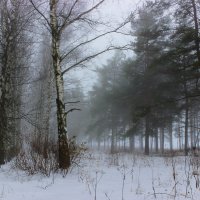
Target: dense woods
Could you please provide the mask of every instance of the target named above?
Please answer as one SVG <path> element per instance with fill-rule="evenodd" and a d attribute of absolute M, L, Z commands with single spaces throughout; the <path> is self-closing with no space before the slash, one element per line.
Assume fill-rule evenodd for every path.
<path fill-rule="evenodd" d="M 90 94 L 91 102 L 91 113 L 93 121 L 89 127 L 90 137 L 102 143 L 103 140 L 110 141 L 111 152 L 118 151 L 121 149 L 129 149 L 132 151 L 139 148 L 147 155 L 151 152 L 159 152 L 164 153 L 165 148 L 168 150 L 183 150 L 187 156 L 189 149 L 199 148 L 199 60 L 199 1 L 188 0 L 190 1 L 148 1 L 138 8 L 137 13 L 132 13 L 131 18 L 131 34 L 133 39 L 131 43 L 131 48 L 134 53 L 134 57 L 125 59 L 121 52 L 116 52 L 115 56 L 108 61 L 106 65 L 99 68 L 98 73 L 99 80 Z"/>
<path fill-rule="evenodd" d="M 37 1 L 33 0 L 0 0 L 0 166 L 11 159 L 16 158 L 17 165 L 23 169 L 44 171 L 48 174 L 49 166 L 54 170 L 61 169 L 67 171 L 82 148 L 80 144 L 86 142 L 88 147 L 93 146 L 108 149 L 113 153 L 120 151 L 140 151 L 146 154 L 172 152 L 176 150 L 182 150 L 186 156 L 192 150 L 199 149 L 200 141 L 199 131 L 200 127 L 199 120 L 200 109 L 199 105 L 200 95 L 200 40 L 199 36 L 200 2 L 196 0 L 147 0 L 129 15 L 126 20 L 115 27 L 110 26 L 94 14 L 107 0 L 95 1 L 91 4 L 81 0 L 62 1 L 52 0 Z M 75 69 L 82 70 L 93 59 L 102 54 L 115 50 L 114 55 L 102 66 L 95 62 L 98 79 L 88 94 L 81 86 L 81 81 L 74 77 L 71 72 Z M 124 37 L 131 36 L 131 40 L 129 44 L 119 46 L 111 44 L 100 50 L 91 50 L 91 43 L 110 34 L 120 34 Z M 121 32 L 122 27 L 130 24 L 131 30 L 125 33 Z M 29 166 L 31 159 L 34 169 Z M 125 54 L 127 49 L 131 54 Z M 102 32 L 102 27 L 106 28 Z"/>

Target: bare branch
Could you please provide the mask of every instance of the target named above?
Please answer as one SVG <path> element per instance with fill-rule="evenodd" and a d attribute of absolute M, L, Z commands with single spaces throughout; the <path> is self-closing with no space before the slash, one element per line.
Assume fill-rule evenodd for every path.
<path fill-rule="evenodd" d="M 63 75 L 67 72 L 75 68 L 76 67 L 77 67 L 87 61 L 89 61 L 98 56 L 106 52 L 114 50 L 131 50 L 130 45 L 127 45 L 118 47 L 114 46 L 110 46 L 107 48 L 103 50 L 92 55 L 86 57 L 74 64 L 69 67 L 62 72 L 62 76 Z"/>
<path fill-rule="evenodd" d="M 129 23 L 129 20 L 127 20 L 119 26 L 113 30 L 106 32 L 95 37 L 91 39 L 81 43 L 73 48 L 68 52 L 64 55 L 62 56 L 61 57 L 61 61 L 62 61 L 74 51 L 80 47 L 92 42 L 100 38 L 112 33 L 118 33 L 118 29 L 119 30 L 123 27 L 128 23 Z"/>
<path fill-rule="evenodd" d="M 35 4 L 33 1 L 34 0 L 29 0 L 31 4 L 32 4 L 34 8 L 43 18 L 47 23 L 50 28 L 51 26 L 51 25 L 49 21 L 46 17 L 39 9 Z"/>
<path fill-rule="evenodd" d="M 80 101 L 76 101 L 72 102 L 66 102 L 65 105 L 69 104 L 80 103 Z"/>
<path fill-rule="evenodd" d="M 64 113 L 67 115 L 71 112 L 76 111 L 80 111 L 82 110 L 77 108 L 73 108 Z"/>
<path fill-rule="evenodd" d="M 76 0 L 73 5 L 72 5 L 70 10 L 67 16 L 60 15 L 65 18 L 65 19 L 62 26 L 61 27 L 59 31 L 62 32 L 62 31 L 65 27 L 65 26 L 67 23 L 67 21 L 71 15 L 73 10 L 78 2 L 80 1 L 78 0 Z"/>
<path fill-rule="evenodd" d="M 61 27 L 59 31 L 61 33 L 65 27 L 69 25 L 74 23 L 75 22 L 79 20 L 84 16 L 97 8 L 106 0 L 101 0 L 101 1 L 89 9 L 84 12 L 80 14 L 75 18 L 68 22 L 67 19 L 69 19 L 70 16 L 68 15 L 67 14 L 66 19 Z"/>

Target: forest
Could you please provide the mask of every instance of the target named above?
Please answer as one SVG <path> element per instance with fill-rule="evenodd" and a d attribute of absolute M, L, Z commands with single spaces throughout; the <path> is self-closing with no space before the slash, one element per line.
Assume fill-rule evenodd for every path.
<path fill-rule="evenodd" d="M 135 1 L 135 6 L 122 20 L 117 23 L 108 18 L 101 16 L 103 6 L 109 0 L 96 0 L 92 1 L 80 0 L 0 0 L 0 168 L 11 163 L 14 168 L 23 171 L 29 175 L 40 173 L 48 177 L 53 173 L 59 172 L 65 176 L 74 168 L 78 167 L 87 154 L 87 159 L 92 159 L 90 152 L 105 152 L 118 162 L 117 154 L 124 153 L 128 155 L 141 155 L 148 160 L 153 156 L 161 158 L 182 156 L 186 159 L 192 156 L 199 158 L 200 140 L 200 44 L 200 0 L 146 0 L 139 2 Z M 196 188 L 199 188 L 199 175 L 198 168 L 200 163 L 198 159 L 196 165 L 198 171 L 192 172 L 196 182 Z M 94 184 L 95 200 L 97 199 L 97 187 L 100 180 L 98 170 Z M 123 164 L 123 174 L 122 200 L 124 200 L 125 168 Z M 92 86 L 83 86 L 82 77 L 89 79 Z M 173 174 L 175 183 L 174 188 L 177 186 L 174 160 L 172 160 Z M 104 54 L 108 55 L 106 61 L 102 64 L 97 58 L 103 59 Z M 96 47 L 94 42 L 105 43 L 104 47 Z M 154 199 L 158 198 L 153 185 Z M 104 199 L 112 199 L 105 192 Z M 93 76 L 90 75 L 86 69 L 92 70 Z M 123 38 L 127 43 L 120 42 Z M 123 3 L 119 0 L 117 4 Z M 108 36 L 112 38 L 109 42 Z M 178 192 L 174 194 L 175 199 Z"/>
<path fill-rule="evenodd" d="M 139 8 L 137 15 L 132 15 L 130 20 L 132 41 L 129 46 L 134 51 L 134 56 L 126 59 L 124 54 L 118 50 L 112 59 L 111 57 L 106 64 L 97 70 L 98 76 L 98 82 L 90 93 L 90 107 L 92 119 L 88 131 L 94 134 L 89 136 L 95 138 L 100 141 L 107 140 L 110 136 L 111 148 L 111 152 L 114 152 L 117 141 L 129 139 L 129 145 L 131 152 L 134 148 L 135 144 L 135 139 L 139 140 L 141 151 L 144 145 L 144 153 L 148 155 L 151 151 L 164 153 L 165 147 L 171 151 L 174 149 L 184 150 L 184 154 L 188 156 L 188 151 L 199 148 L 199 89 L 199 71 L 198 67 L 199 63 L 199 32 L 198 3 L 194 1 L 147 1 L 144 5 Z M 165 140 L 169 144 L 165 146 Z"/>

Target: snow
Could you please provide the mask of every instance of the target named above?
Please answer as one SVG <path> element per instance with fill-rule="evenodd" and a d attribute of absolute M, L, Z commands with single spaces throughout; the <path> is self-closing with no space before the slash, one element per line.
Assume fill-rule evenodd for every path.
<path fill-rule="evenodd" d="M 161 158 L 163 157 L 149 157 L 124 153 L 112 155 L 108 154 L 95 152 L 95 153 L 88 152 L 78 167 L 73 168 L 71 172 L 64 177 L 60 174 L 54 174 L 49 177 L 45 177 L 41 175 L 28 176 L 23 172 L 19 170 L 11 168 L 11 163 L 6 164 L 0 168 L 0 200 L 57 200 L 55 199 L 64 200 L 68 199 L 75 200 L 140 200 L 163 199 L 165 200 L 170 199 L 191 199 L 198 200 L 200 195 L 200 189 L 196 187 L 195 177 L 198 178 L 198 174 L 194 177 L 193 173 L 196 167 L 191 162 L 193 158 L 187 157 Z"/>

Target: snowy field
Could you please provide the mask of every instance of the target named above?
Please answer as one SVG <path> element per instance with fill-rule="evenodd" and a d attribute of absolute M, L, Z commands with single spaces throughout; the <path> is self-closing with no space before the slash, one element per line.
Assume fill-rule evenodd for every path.
<path fill-rule="evenodd" d="M 198 179 L 198 163 L 195 164 L 197 158 L 186 157 L 165 158 L 157 157 L 146 157 L 141 155 L 121 154 L 110 155 L 103 153 L 90 153 L 88 152 L 80 164 L 80 166 L 75 168 L 64 178 L 59 174 L 55 174 L 48 178 L 41 175 L 27 176 L 24 172 L 11 168 L 9 163 L 1 168 L 0 169 L 0 200 L 84 200 L 131 200 L 172 199 L 189 199 L 200 200 L 200 191 Z"/>

